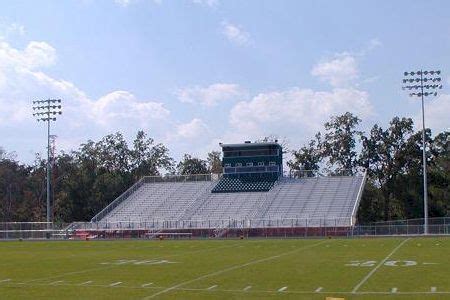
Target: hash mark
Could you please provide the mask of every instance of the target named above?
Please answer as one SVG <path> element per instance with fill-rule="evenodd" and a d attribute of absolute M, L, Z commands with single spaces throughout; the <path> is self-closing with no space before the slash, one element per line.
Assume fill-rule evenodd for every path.
<path fill-rule="evenodd" d="M 315 291 L 316 293 L 317 291 L 317 293 L 322 291 L 323 288 L 322 287 L 318 287 Z"/>
<path fill-rule="evenodd" d="M 207 290 L 211 290 L 217 287 L 217 285 L 212 285 L 214 286 L 210 286 L 208 289 L 207 287 Z"/>
<path fill-rule="evenodd" d="M 286 285 L 285 287 L 283 287 L 279 289 L 278 288 L 278 292 L 282 292 L 286 290 L 287 289 Z"/>
<path fill-rule="evenodd" d="M 252 286 L 248 286 L 244 288 L 243 291 L 247 291 L 251 289 Z"/>
<path fill-rule="evenodd" d="M 438 290 L 437 289 L 436 287 L 431 287 L 431 292 L 434 293 Z"/>
<path fill-rule="evenodd" d="M 396 293 L 398 289 L 395 287 L 391 289 L 391 293 Z"/>
<path fill-rule="evenodd" d="M 123 282 L 116 282 L 109 285 L 111 287 L 116 286 L 121 284 Z"/>
<path fill-rule="evenodd" d="M 9 279 L 6 279 L 0 280 L 0 283 L 4 282 L 8 282 L 12 280 L 8 278 Z"/>
<path fill-rule="evenodd" d="M 94 281 L 87 281 L 80 284 L 81 285 L 86 285 L 91 283 Z"/>

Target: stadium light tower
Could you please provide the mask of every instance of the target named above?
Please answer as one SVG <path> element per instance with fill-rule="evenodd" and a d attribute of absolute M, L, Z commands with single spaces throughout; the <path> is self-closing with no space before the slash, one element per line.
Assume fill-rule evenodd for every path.
<path fill-rule="evenodd" d="M 424 235 L 428 234 L 428 206 L 427 183 L 427 171 L 426 154 L 425 131 L 424 97 L 428 97 L 437 96 L 439 89 L 442 89 L 441 78 L 441 71 L 437 70 L 437 71 L 420 70 L 418 71 L 404 72 L 403 85 L 402 90 L 409 90 L 409 96 L 421 98 L 422 116 L 422 137 L 423 175 L 424 211 Z"/>
<path fill-rule="evenodd" d="M 46 209 L 47 229 L 50 229 L 51 216 L 50 201 L 50 182 L 51 164 L 50 160 L 51 150 L 50 139 L 51 141 L 50 128 L 50 124 L 52 121 L 56 121 L 56 116 L 62 114 L 61 105 L 61 99 L 48 99 L 46 100 L 41 100 L 33 101 L 33 116 L 39 121 L 47 122 L 47 172 L 46 181 L 47 185 L 46 200 Z"/>

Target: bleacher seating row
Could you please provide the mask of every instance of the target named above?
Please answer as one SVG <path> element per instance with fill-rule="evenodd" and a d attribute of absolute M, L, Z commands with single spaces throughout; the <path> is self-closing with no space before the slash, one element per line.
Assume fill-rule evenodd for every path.
<path fill-rule="evenodd" d="M 214 193 L 246 192 L 269 191 L 273 187 L 278 178 L 278 173 L 262 173 L 260 174 L 253 174 L 231 175 L 225 176 L 221 178 L 211 191 Z"/>
<path fill-rule="evenodd" d="M 101 219 L 102 222 L 149 222 L 157 220 L 164 221 L 193 221 L 216 220 L 252 220 L 254 225 L 258 226 L 254 220 L 311 219 L 309 220 L 334 219 L 349 225 L 353 224 L 358 198 L 358 193 L 363 184 L 363 176 L 338 176 L 334 177 L 321 177 L 294 179 L 290 178 L 281 178 L 272 183 L 272 187 L 267 192 L 259 191 L 248 192 L 242 191 L 228 192 L 212 192 L 218 185 L 218 181 L 170 182 L 144 183 L 124 200 Z"/>

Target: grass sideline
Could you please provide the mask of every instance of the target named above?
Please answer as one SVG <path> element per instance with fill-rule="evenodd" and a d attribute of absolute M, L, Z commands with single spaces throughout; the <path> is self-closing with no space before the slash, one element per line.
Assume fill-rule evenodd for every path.
<path fill-rule="evenodd" d="M 0 243 L 0 299 L 216 299 L 324 299 L 328 296 L 349 299 L 450 299 L 450 238 L 443 237 L 411 238 L 318 239 L 183 240 L 145 241 L 44 241 L 24 242 L 13 241 Z"/>

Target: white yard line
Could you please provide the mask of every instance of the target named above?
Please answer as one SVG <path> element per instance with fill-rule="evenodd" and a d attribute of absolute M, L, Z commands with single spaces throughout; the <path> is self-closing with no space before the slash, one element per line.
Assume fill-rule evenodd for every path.
<path fill-rule="evenodd" d="M 248 286 L 244 288 L 243 291 L 247 291 L 251 289 L 252 287 L 253 286 Z"/>
<path fill-rule="evenodd" d="M 94 281 L 87 281 L 85 282 L 84 282 L 78 285 L 86 285 L 91 283 Z"/>
<path fill-rule="evenodd" d="M 356 293 L 363 284 L 380 268 L 392 255 L 408 241 L 412 238 L 408 238 L 404 240 L 396 247 L 373 269 L 356 285 L 352 291 L 352 293 Z"/>
<path fill-rule="evenodd" d="M 58 275 L 54 275 L 46 277 L 42 277 L 26 281 L 27 284 L 33 282 L 45 280 L 50 279 L 55 279 L 66 276 L 71 275 L 79 274 L 83 273 L 99 271 L 116 267 L 121 265 L 110 265 L 105 267 L 105 266 L 101 267 L 85 269 L 81 270 L 63 273 Z M 197 250 L 180 253 L 175 254 L 167 255 L 163 257 L 157 257 L 153 259 L 163 259 L 169 257 L 173 257 L 193 254 L 201 252 L 205 252 L 217 250 L 221 249 L 234 247 L 239 244 L 231 244 L 233 245 L 229 245 L 217 247 L 212 247 L 204 249 Z M 143 247 L 138 247 L 141 248 L 145 248 Z"/>
<path fill-rule="evenodd" d="M 322 287 L 318 287 L 315 291 L 317 293 L 321 292 L 323 288 Z"/>
<path fill-rule="evenodd" d="M 73 275 L 78 274 L 85 273 L 93 271 L 96 271 L 109 269 L 118 266 L 116 265 L 111 265 L 111 266 L 95 268 L 91 268 L 82 270 L 74 271 L 51 276 L 38 278 L 26 281 L 26 283 L 28 283 L 45 280 L 52 279 L 54 279 L 67 276 L 69 275 Z"/>
<path fill-rule="evenodd" d="M 218 286 L 216 285 L 212 285 L 214 286 L 210 286 L 210 287 L 206 289 L 208 290 L 212 290 L 216 288 Z"/>
<path fill-rule="evenodd" d="M 123 282 L 116 282 L 111 284 L 108 286 L 113 287 L 121 284 Z"/>
<path fill-rule="evenodd" d="M 64 282 L 60 280 L 59 281 L 55 281 L 49 284 L 51 285 L 55 285 L 59 283 L 60 283 Z"/>
<path fill-rule="evenodd" d="M 240 265 L 237 265 L 220 270 L 200 276 L 196 278 L 179 283 L 172 286 L 156 293 L 147 297 L 143 298 L 145 300 L 154 298 L 160 295 L 179 288 L 183 286 L 202 279 L 222 274 L 231 271 L 249 266 L 263 262 L 272 260 L 304 250 L 314 247 L 329 241 L 325 240 L 311 245 L 307 245 L 303 247 L 276 255 L 256 260 L 251 261 Z"/>
<path fill-rule="evenodd" d="M 8 282 L 12 280 L 8 278 L 9 279 L 6 279 L 0 280 L 0 283 L 4 282 Z"/>
<path fill-rule="evenodd" d="M 146 287 L 151 285 L 154 283 L 144 283 L 146 284 L 142 284 L 141 287 Z"/>
<path fill-rule="evenodd" d="M 282 292 L 286 290 L 287 289 L 286 285 L 285 287 L 282 287 L 276 291 L 281 292 Z"/>

